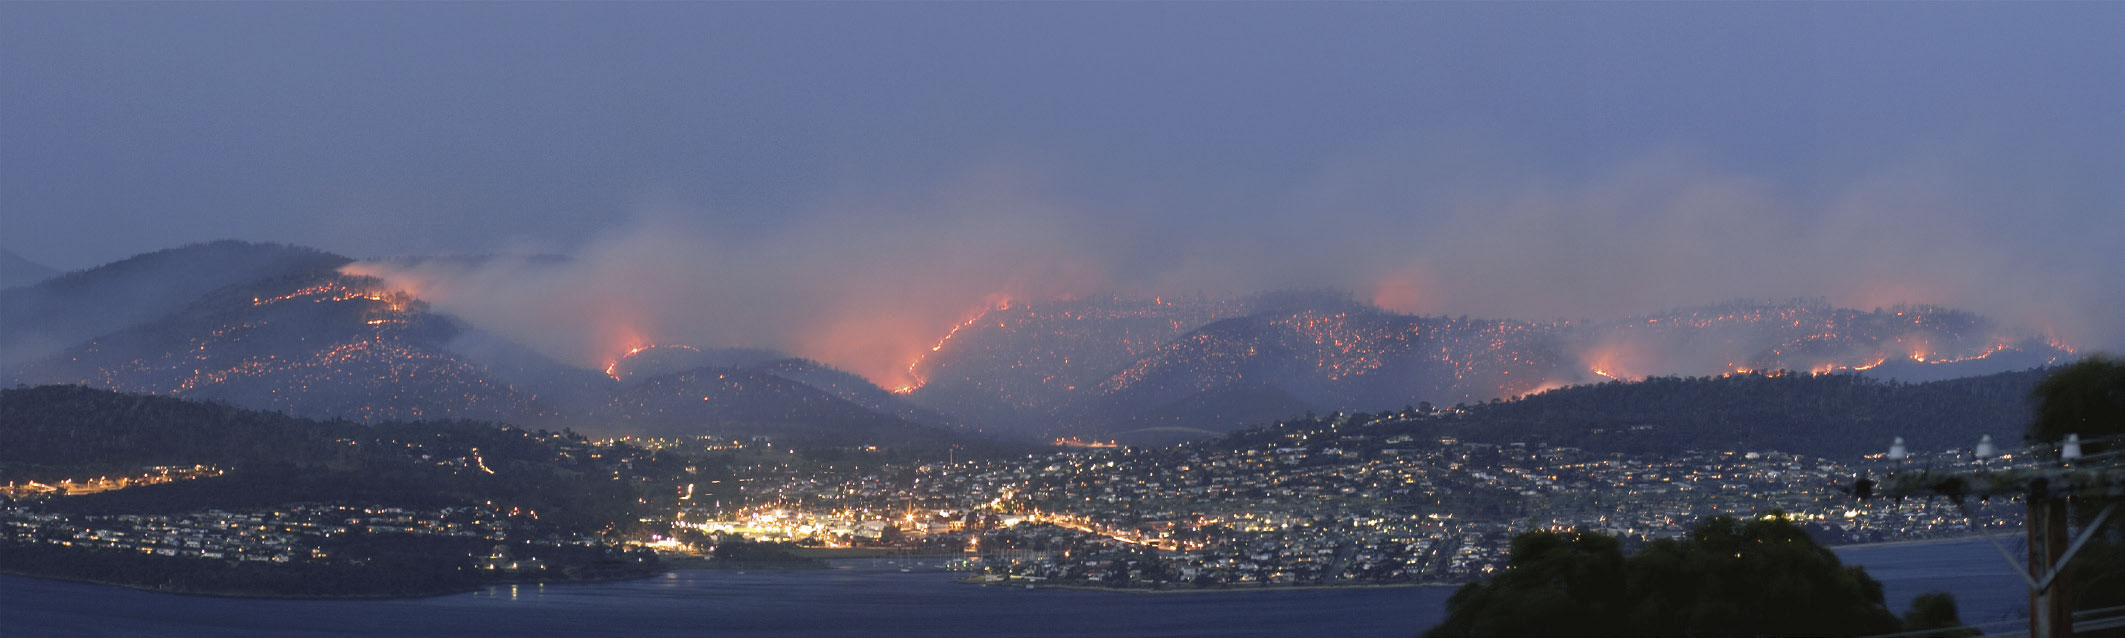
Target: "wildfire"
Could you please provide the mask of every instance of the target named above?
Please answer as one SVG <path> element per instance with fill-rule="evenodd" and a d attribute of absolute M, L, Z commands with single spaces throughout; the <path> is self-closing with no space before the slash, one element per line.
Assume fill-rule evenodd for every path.
<path fill-rule="evenodd" d="M 651 348 L 657 347 L 652 343 L 646 343 L 643 345 L 632 347 L 623 354 L 611 360 L 605 368 L 605 374 L 610 377 L 616 380 L 622 380 L 617 371 L 617 366 L 622 360 L 640 353 Z"/>
<path fill-rule="evenodd" d="M 1587 353 L 1581 361 L 1586 365 L 1589 372 L 1604 379 L 1629 382 L 1640 377 L 1631 370 L 1644 370 L 1645 357 L 1639 346 L 1624 342 L 1612 342 L 1598 347 Z"/>
<path fill-rule="evenodd" d="M 625 353 L 616 358 L 607 365 L 606 374 L 616 380 L 624 380 L 623 375 L 642 373 L 641 369 L 631 369 L 623 373 L 617 366 L 636 356 L 652 350 L 658 350 L 662 353 L 651 353 L 651 367 L 661 366 L 669 367 L 671 362 L 668 356 L 672 350 L 683 350 L 696 353 L 702 352 L 696 347 L 680 344 L 664 344 L 647 343 L 631 348 Z M 673 370 L 666 369 L 662 372 L 669 372 Z M 659 354 L 666 355 L 660 358 Z"/>
<path fill-rule="evenodd" d="M 1122 447 L 1115 440 L 1099 441 L 1087 441 L 1075 436 L 1054 439 L 1053 445 L 1061 447 L 1109 449 Z"/>
<path fill-rule="evenodd" d="M 410 294 L 403 291 L 388 293 L 371 290 L 357 290 L 336 280 L 299 289 L 283 295 L 272 297 L 252 297 L 252 303 L 255 308 L 290 300 L 306 299 L 314 303 L 324 303 L 357 300 L 365 300 L 382 304 L 392 313 L 402 313 L 406 311 L 406 305 L 412 298 Z"/>
<path fill-rule="evenodd" d="M 952 326 L 943 337 L 926 352 L 920 354 L 906 366 L 907 375 L 913 381 L 894 388 L 893 392 L 897 394 L 908 394 L 926 385 L 928 379 L 918 370 L 930 354 L 940 352 L 959 332 L 978 323 L 990 312 L 1008 311 L 1011 307 L 1011 299 L 1004 298 L 992 306 L 986 307 L 976 312 L 964 320 Z M 1006 327 L 1001 321 L 997 327 L 1002 328 Z"/>

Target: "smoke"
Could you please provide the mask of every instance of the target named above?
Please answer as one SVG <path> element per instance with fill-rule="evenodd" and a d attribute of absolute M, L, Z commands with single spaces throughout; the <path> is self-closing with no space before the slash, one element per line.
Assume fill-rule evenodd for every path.
<path fill-rule="evenodd" d="M 1461 314 L 1528 319 L 1606 319 L 1737 298 L 1825 297 L 1836 304 L 1865 310 L 1903 303 L 1934 304 L 1967 309 L 2079 347 L 2112 347 L 2125 342 L 2125 282 L 2115 250 L 2125 238 L 2125 222 L 2084 201 L 2078 207 L 2022 194 L 1944 161 L 1920 159 L 1854 176 L 1818 193 L 1794 193 L 1773 180 L 1716 168 L 1688 152 L 1667 149 L 1574 182 L 1531 176 L 1468 186 L 1432 178 L 1421 162 L 1387 162 L 1355 179 L 1347 174 L 1312 192 L 1301 208 L 1341 211 L 1321 220 L 1325 224 L 1374 230 L 1351 233 L 1338 252 L 1351 255 L 1338 285 L 1372 293 L 1374 303 L 1403 312 Z"/>
<path fill-rule="evenodd" d="M 1067 213 L 995 191 L 959 190 L 922 202 L 843 202 L 766 232 L 720 231 L 700 222 L 700 212 L 662 207 L 586 242 L 557 264 L 525 260 L 364 262 L 349 266 L 349 272 L 379 277 L 430 302 L 434 308 L 520 341 L 560 360 L 601 369 L 631 349 L 651 345 L 771 348 L 844 367 L 890 388 L 909 382 L 905 367 L 950 326 L 1001 300 L 1084 295 L 1108 286 L 1098 260 L 1069 252 L 1083 243 L 1071 234 L 1083 230 L 1058 223 Z"/>
<path fill-rule="evenodd" d="M 1367 155 L 1282 183 L 1217 196 L 1092 197 L 1000 169 L 957 176 L 938 188 L 849 193 L 756 228 L 718 227 L 719 212 L 662 204 L 572 249 L 565 263 L 364 262 L 350 268 L 405 288 L 445 311 L 579 365 L 601 368 L 629 349 L 651 344 L 775 348 L 849 369 L 892 389 L 912 382 L 906 368 L 951 327 L 1002 301 L 1102 294 L 1246 293 L 1300 287 L 1340 287 L 1396 312 L 1530 319 L 1605 319 L 1736 298 L 1823 297 L 1861 310 L 1903 303 L 1937 304 L 1973 310 L 2080 347 L 2125 344 L 2125 277 L 2116 276 L 2119 224 L 2085 229 L 2085 211 L 2032 209 L 1997 187 L 1943 162 L 1916 161 L 1855 176 L 1821 192 L 1790 193 L 1775 180 L 1718 168 L 1684 151 L 1664 150 L 1573 180 L 1484 164 L 1481 152 Z M 1654 362 L 1618 362 L 1628 375 L 1661 374 Z"/>

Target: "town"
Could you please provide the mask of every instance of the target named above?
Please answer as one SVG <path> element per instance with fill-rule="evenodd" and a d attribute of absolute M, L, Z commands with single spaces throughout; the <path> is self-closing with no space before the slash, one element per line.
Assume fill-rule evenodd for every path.
<path fill-rule="evenodd" d="M 638 524 L 599 530 L 563 530 L 538 520 L 537 512 L 504 505 L 419 507 L 388 503 L 291 503 L 249 510 L 216 509 L 163 515 L 59 513 L 47 506 L 57 490 L 19 491 L 0 508 L 0 538 L 20 544 L 105 548 L 207 560 L 334 564 L 364 560 L 334 554 L 348 536 L 464 539 L 460 569 L 542 570 L 540 562 L 501 559 L 540 546 L 602 547 L 609 553 L 652 550 L 668 555 L 707 555 L 727 543 L 785 544 L 798 555 L 851 555 L 829 551 L 872 547 L 872 554 L 949 556 L 970 582 L 1133 589 L 1380 585 L 1471 582 L 1503 567 L 1511 538 L 1524 531 L 1582 529 L 1617 536 L 1629 544 L 1674 537 L 1709 516 L 1786 516 L 1830 545 L 2008 532 L 2020 527 L 2021 506 L 1998 498 L 1966 510 L 1943 500 L 1856 499 L 1851 487 L 1863 477 L 1888 475 L 1891 463 L 2009 468 L 2014 458 L 1976 459 L 1964 453 L 1918 454 L 1894 462 L 1879 455 L 1846 463 L 1772 451 L 1710 450 L 1660 456 L 1597 452 L 1525 442 L 1484 443 L 1425 433 L 1427 413 L 1331 416 L 1247 430 L 1218 440 L 1161 448 L 1066 446 L 1009 459 L 894 459 L 874 445 L 817 456 L 779 447 L 764 437 L 625 438 L 575 444 L 566 454 L 598 456 L 637 496 Z M 222 474 L 221 468 L 157 469 L 155 481 L 103 481 L 94 491 Z M 474 447 L 461 458 L 422 457 L 453 472 L 492 474 Z"/>
<path fill-rule="evenodd" d="M 1323 428 L 1270 427 L 1211 442 L 1159 449 L 1069 447 L 1021 459 L 879 465 L 858 471 L 810 468 L 799 461 L 751 466 L 738 502 L 680 502 L 665 521 L 680 536 L 791 543 L 800 547 L 888 546 L 964 555 L 976 581 L 1137 588 L 1390 584 L 1473 581 L 1503 566 L 1510 539 L 1523 531 L 1585 529 L 1637 542 L 1678 536 L 1705 517 L 1784 515 L 1831 544 L 1934 538 L 2020 529 L 2020 506 L 1996 499 L 1965 511 L 1949 501 L 1857 499 L 1849 491 L 1858 477 L 1887 475 L 1891 461 L 1878 457 L 1850 464 L 1767 451 L 1704 451 L 1659 458 L 1518 443 L 1485 444 L 1407 434 L 1412 419 L 1390 414 L 1356 420 L 1338 414 Z M 1981 462 L 1963 453 L 1897 460 L 1906 464 L 1967 464 Z M 684 449 L 682 441 L 658 441 L 666 449 Z M 2004 468 L 2012 458 L 1982 461 Z"/>

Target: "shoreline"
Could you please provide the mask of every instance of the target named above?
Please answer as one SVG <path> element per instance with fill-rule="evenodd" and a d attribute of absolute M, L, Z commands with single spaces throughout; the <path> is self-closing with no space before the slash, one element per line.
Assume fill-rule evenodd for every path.
<path fill-rule="evenodd" d="M 306 601 L 418 599 L 475 593 L 494 587 L 510 585 L 586 585 L 652 579 L 683 571 L 755 571 L 797 573 L 829 570 L 833 561 L 886 559 L 887 555 L 807 558 L 814 563 L 711 565 L 706 561 L 673 561 L 654 573 L 604 578 L 557 581 L 532 580 L 491 582 L 439 591 L 398 593 L 357 593 L 322 595 L 301 595 L 267 592 L 199 591 L 169 589 L 147 584 L 51 574 L 28 573 L 0 565 L 0 575 L 48 581 L 112 587 L 157 594 L 237 599 Z M 1467 582 L 1370 583 L 1273 586 L 1248 585 L 1242 586 L 1167 588 L 1112 587 L 1071 584 L 1033 583 L 1013 580 L 983 581 L 968 576 L 952 580 L 959 584 L 1010 589 L 1069 590 L 1142 595 L 1197 594 L 1419 588 L 1428 587 L 1460 587 Z M 1982 540 L 1989 535 L 1981 531 L 1951 536 L 1873 542 L 1828 546 L 1834 552 L 1928 545 Z M 939 558 L 958 557 L 957 553 L 930 555 L 901 555 L 909 558 Z"/>
<path fill-rule="evenodd" d="M 371 601 L 401 599 L 422 599 L 481 592 L 492 587 L 532 584 L 537 585 L 586 585 L 651 579 L 664 576 L 673 570 L 661 570 L 655 573 L 635 576 L 559 581 L 540 581 L 536 580 L 491 582 L 440 591 L 409 593 L 359 593 L 316 595 L 300 595 L 257 592 L 201 591 L 170 589 L 139 583 L 100 580 L 91 578 L 27 573 L 0 566 L 0 575 L 39 580 L 120 588 L 149 593 L 199 597 L 258 600 L 305 601 Z"/>
<path fill-rule="evenodd" d="M 352 601 L 427 598 L 476 592 L 490 585 L 428 593 L 383 594 L 305 595 L 180 590 L 163 588 L 147 584 L 48 574 L 27 573 L 6 568 L 0 568 L 0 575 L 39 580 L 120 588 L 149 593 L 201 597 L 260 600 L 317 601 L 344 600 Z"/>
<path fill-rule="evenodd" d="M 1881 541 L 1827 546 L 1833 551 L 1852 549 L 1854 550 L 1944 543 L 1962 541 L 1982 540 L 1989 536 L 1998 536 L 1981 532 L 1971 532 L 1958 535 L 1903 540 Z M 2022 532 L 2018 530 L 2007 536 L 2014 537 L 2020 537 Z"/>
<path fill-rule="evenodd" d="M 1055 590 L 1069 590 L 1142 595 L 1243 593 L 1341 590 L 1372 590 L 1440 587 L 1460 587 L 1468 583 L 1423 582 L 1419 583 L 1367 583 L 1340 585 L 1324 584 L 1280 586 L 1247 586 L 1169 588 L 1163 589 L 1145 588 L 1107 587 L 1086 585 L 1048 584 L 1006 581 L 982 581 L 964 577 L 953 582 L 984 587 L 1001 587 L 1006 589 Z"/>
<path fill-rule="evenodd" d="M 824 560 L 807 558 L 791 561 L 719 561 L 700 557 L 662 558 L 664 570 L 658 576 L 669 573 L 685 571 L 760 571 L 795 572 L 817 571 L 831 569 L 831 565 Z"/>
<path fill-rule="evenodd" d="M 951 550 L 930 551 L 924 552 L 908 551 L 889 548 L 800 548 L 788 550 L 794 555 L 801 557 L 821 560 L 923 558 L 954 558 L 970 556 L 966 552 Z"/>

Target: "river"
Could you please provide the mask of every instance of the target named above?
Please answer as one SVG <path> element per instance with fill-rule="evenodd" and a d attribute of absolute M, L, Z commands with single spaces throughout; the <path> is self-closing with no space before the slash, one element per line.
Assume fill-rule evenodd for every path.
<path fill-rule="evenodd" d="M 889 562 L 837 561 L 832 570 L 791 572 L 680 571 L 650 580 L 598 584 L 495 586 L 479 592 L 419 599 L 332 601 L 296 601 L 177 596 L 109 587 L 0 576 L 0 636 L 317 636 L 614 635 L 897 637 L 965 635 L 1042 637 L 1128 635 L 1165 636 L 1412 636 L 1442 619 L 1451 587 L 1144 594 L 975 586 L 952 582 L 959 574 L 921 567 L 907 573 Z M 2027 602 L 2022 583 L 2005 561 L 1981 539 L 1844 548 L 1838 554 L 1882 580 L 1892 609 L 1901 613 L 1915 595 L 1940 589 L 1956 594 L 1967 622 L 2013 618 Z"/>

